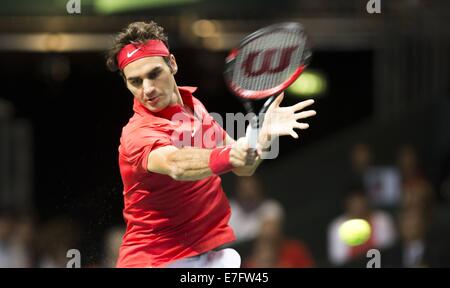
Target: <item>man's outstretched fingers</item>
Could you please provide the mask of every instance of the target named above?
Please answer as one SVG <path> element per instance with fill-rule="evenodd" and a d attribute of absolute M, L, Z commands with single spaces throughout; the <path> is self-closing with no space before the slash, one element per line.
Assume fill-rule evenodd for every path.
<path fill-rule="evenodd" d="M 296 120 L 301 119 L 302 119 L 314 116 L 317 114 L 315 110 L 308 110 L 306 111 L 305 111 L 298 113 L 295 114 L 295 118 Z"/>
<path fill-rule="evenodd" d="M 314 102 L 314 100 L 312 99 L 308 99 L 310 100 L 306 100 L 298 103 L 293 106 L 292 106 L 295 112 L 296 111 L 301 110 L 313 104 Z"/>
<path fill-rule="evenodd" d="M 299 138 L 298 134 L 292 129 L 289 134 L 294 138 L 297 139 Z"/>
<path fill-rule="evenodd" d="M 309 128 L 309 124 L 307 123 L 298 123 L 297 121 L 295 125 L 294 123 L 294 128 L 300 129 L 304 130 L 302 129 L 307 129 Z"/>

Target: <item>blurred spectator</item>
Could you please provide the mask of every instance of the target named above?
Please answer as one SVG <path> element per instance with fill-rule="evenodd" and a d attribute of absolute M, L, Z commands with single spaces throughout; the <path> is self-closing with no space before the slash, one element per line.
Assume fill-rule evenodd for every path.
<path fill-rule="evenodd" d="M 5 119 L 12 118 L 12 117 L 14 113 L 14 105 L 10 102 L 4 99 L 0 98 L 0 119 Z"/>
<path fill-rule="evenodd" d="M 247 241 L 255 239 L 259 234 L 263 221 L 268 218 L 281 217 L 284 212 L 282 206 L 275 200 L 265 198 L 263 188 L 260 181 L 256 176 L 250 177 L 237 177 L 236 197 L 230 200 L 230 204 L 232 212 L 230 223 L 234 231 L 237 238 L 237 242 Z"/>
<path fill-rule="evenodd" d="M 406 144 L 399 148 L 397 157 L 398 165 L 400 169 L 402 176 L 403 181 L 405 185 L 412 185 L 416 182 L 420 182 L 424 180 L 423 170 L 419 166 L 418 159 L 416 151 L 412 145 Z"/>
<path fill-rule="evenodd" d="M 363 183 L 365 175 L 372 165 L 372 159 L 373 157 L 372 152 L 368 144 L 361 142 L 357 142 L 352 148 L 350 155 L 351 172 L 351 176 L 350 183 Z"/>
<path fill-rule="evenodd" d="M 116 267 L 116 262 L 118 257 L 120 245 L 121 245 L 123 236 L 125 231 L 125 227 L 119 226 L 110 228 L 106 233 L 104 244 L 104 251 L 105 257 L 103 263 L 103 268 L 112 268 Z"/>
<path fill-rule="evenodd" d="M 387 166 L 378 166 L 370 169 L 367 173 L 364 179 L 365 183 L 366 190 L 369 197 L 370 203 L 374 207 L 386 209 L 390 209 L 398 207 L 400 201 L 401 195 L 401 179 L 399 171 L 395 167 Z"/>
<path fill-rule="evenodd" d="M 40 228 L 36 238 L 36 242 L 37 264 L 38 268 L 66 268 L 67 263 L 69 260 L 67 257 L 68 250 L 73 249 L 78 249 L 79 241 L 79 228 L 77 223 L 65 217 L 57 217 L 43 224 Z"/>
<path fill-rule="evenodd" d="M 393 248 L 382 251 L 384 267 L 448 267 L 450 263 L 450 250 L 448 247 L 449 240 L 448 225 L 448 208 L 442 207 L 441 213 L 435 213 L 438 206 L 435 205 L 436 197 L 431 184 L 425 176 L 421 167 L 418 155 L 415 149 L 410 143 L 402 146 L 398 151 L 397 161 L 402 177 L 402 205 L 399 220 L 400 240 Z"/>
<path fill-rule="evenodd" d="M 14 219 L 10 215 L 3 213 L 0 214 L 0 267 L 4 268 L 9 267 L 14 267 L 15 259 L 14 261 L 13 253 L 10 248 L 11 244 L 11 237 L 14 225 Z"/>
<path fill-rule="evenodd" d="M 425 177 L 422 170 L 419 165 L 416 151 L 412 145 L 405 145 L 399 149 L 398 156 L 398 166 L 400 170 L 402 178 L 402 203 L 403 209 L 418 209 L 423 211 L 425 217 L 429 217 L 432 209 L 431 209 L 434 201 L 434 197 L 431 185 Z"/>
<path fill-rule="evenodd" d="M 28 248 L 31 246 L 32 230 L 33 225 L 30 219 L 16 214 L 9 211 L 1 211 L 0 216 L 0 268 L 27 268 L 32 266 L 31 254 Z"/>
<path fill-rule="evenodd" d="M 328 230 L 328 251 L 330 263 L 335 266 L 346 264 L 346 262 L 351 261 L 366 255 L 367 251 L 372 248 L 385 248 L 393 245 L 396 237 L 395 226 L 391 216 L 387 213 L 380 210 L 372 210 L 369 205 L 367 196 L 362 185 L 355 184 L 351 186 L 345 199 L 345 211 L 343 215 L 339 216 L 330 223 Z M 371 237 L 364 243 L 358 246 L 351 247 L 343 242 L 338 235 L 338 229 L 345 221 L 356 218 L 363 219 L 368 221 L 372 229 Z"/>
<path fill-rule="evenodd" d="M 401 193 L 401 183 L 399 172 L 395 167 L 374 165 L 373 160 L 373 154 L 369 145 L 361 142 L 354 145 L 351 154 L 351 178 L 349 183 L 363 183 L 365 194 L 366 192 L 371 206 L 381 208 L 389 208 L 398 205 Z"/>
<path fill-rule="evenodd" d="M 427 265 L 425 258 L 426 244 L 426 235 L 427 221 L 424 216 L 422 211 L 419 209 L 414 209 L 410 208 L 402 211 L 399 218 L 399 226 L 400 238 L 398 243 L 392 247 L 382 252 L 382 267 L 423 267 Z"/>
<path fill-rule="evenodd" d="M 287 238 L 283 232 L 283 217 L 276 216 L 267 218 L 263 221 L 260 233 L 254 243 L 251 255 L 248 259 L 243 259 L 243 267 L 250 268 L 307 268 L 314 267 L 315 263 L 309 250 L 301 241 L 294 239 Z"/>
<path fill-rule="evenodd" d="M 367 172 L 372 166 L 372 160 L 373 156 L 369 145 L 363 142 L 357 142 L 352 148 L 350 152 L 350 170 L 351 174 L 350 176 L 349 183 L 364 183 L 364 178 Z"/>

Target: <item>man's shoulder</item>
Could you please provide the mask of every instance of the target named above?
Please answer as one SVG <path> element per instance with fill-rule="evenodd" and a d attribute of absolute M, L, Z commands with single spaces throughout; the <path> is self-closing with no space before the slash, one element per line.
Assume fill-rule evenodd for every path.
<path fill-rule="evenodd" d="M 193 106 L 194 106 L 194 110 L 198 113 L 199 112 L 201 112 L 201 115 L 204 115 L 209 113 L 205 106 L 201 100 L 192 94 L 198 89 L 197 87 L 189 86 L 178 86 L 178 88 L 182 93 L 186 93 L 191 97 Z"/>
<path fill-rule="evenodd" d="M 204 105 L 199 99 L 194 96 L 192 96 L 192 100 L 193 100 L 194 107 L 200 107 L 206 111 L 206 109 Z"/>
<path fill-rule="evenodd" d="M 131 117 L 126 125 L 122 129 L 122 137 L 127 136 L 132 136 L 142 134 L 146 135 L 153 132 L 157 134 L 168 131 L 172 128 L 169 121 L 165 119 L 160 118 L 156 117 L 149 118 L 140 116 L 135 114 Z"/>
<path fill-rule="evenodd" d="M 133 147 L 142 142 L 146 142 L 145 139 L 153 138 L 157 138 L 170 137 L 171 133 L 173 129 L 170 124 L 163 121 L 146 121 L 142 118 L 133 116 L 126 125 L 122 128 L 122 132 L 120 140 L 120 144 L 125 149 Z"/>

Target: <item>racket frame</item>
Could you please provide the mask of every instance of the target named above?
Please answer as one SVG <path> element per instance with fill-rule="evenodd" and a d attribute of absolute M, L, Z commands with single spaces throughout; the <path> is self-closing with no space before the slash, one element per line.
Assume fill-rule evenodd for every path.
<path fill-rule="evenodd" d="M 242 39 L 238 48 L 232 49 L 226 58 L 225 74 L 225 81 L 230 90 L 243 101 L 244 106 L 248 113 L 255 113 L 254 117 L 250 120 L 250 125 L 247 127 L 246 134 L 252 154 L 256 154 L 256 148 L 258 140 L 260 129 L 264 120 L 264 114 L 275 99 L 276 95 L 282 92 L 294 82 L 301 74 L 307 66 L 310 59 L 311 53 L 306 41 L 304 48 L 304 53 L 302 54 L 303 62 L 291 75 L 287 80 L 273 88 L 258 91 L 245 89 L 233 84 L 229 75 L 233 73 L 235 62 L 239 54 L 240 49 L 252 41 L 269 33 L 272 33 L 278 30 L 287 31 L 294 31 L 297 33 L 305 33 L 304 25 L 294 22 L 286 22 L 272 25 L 262 28 Z M 258 114 L 254 112 L 251 102 L 253 100 L 260 100 L 268 97 Z"/>
<path fill-rule="evenodd" d="M 225 80 L 226 83 L 229 88 L 235 95 L 245 99 L 253 100 L 257 100 L 273 96 L 282 92 L 294 82 L 301 74 L 307 66 L 311 53 L 305 42 L 304 52 L 302 56 L 304 64 L 299 66 L 291 75 L 287 80 L 273 88 L 262 90 L 250 90 L 239 87 L 230 81 L 231 77 L 227 75 L 233 72 L 233 70 L 234 64 L 241 48 L 245 46 L 249 43 L 267 34 L 275 32 L 279 30 L 284 31 L 293 31 L 305 34 L 304 26 L 295 22 L 285 22 L 271 25 L 260 29 L 242 39 L 238 48 L 232 49 L 228 56 L 226 57 Z"/>

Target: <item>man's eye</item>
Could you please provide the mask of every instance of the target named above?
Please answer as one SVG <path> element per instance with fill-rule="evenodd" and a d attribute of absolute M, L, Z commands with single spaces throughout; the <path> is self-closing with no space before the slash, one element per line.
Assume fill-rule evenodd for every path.
<path fill-rule="evenodd" d="M 131 80 L 130 83 L 131 85 L 135 86 L 139 86 L 140 85 L 142 81 L 139 79 L 133 79 L 135 80 Z"/>
<path fill-rule="evenodd" d="M 152 72 L 148 75 L 150 79 L 154 79 L 158 77 L 160 75 L 161 71 L 162 70 L 158 70 L 153 72 Z"/>

